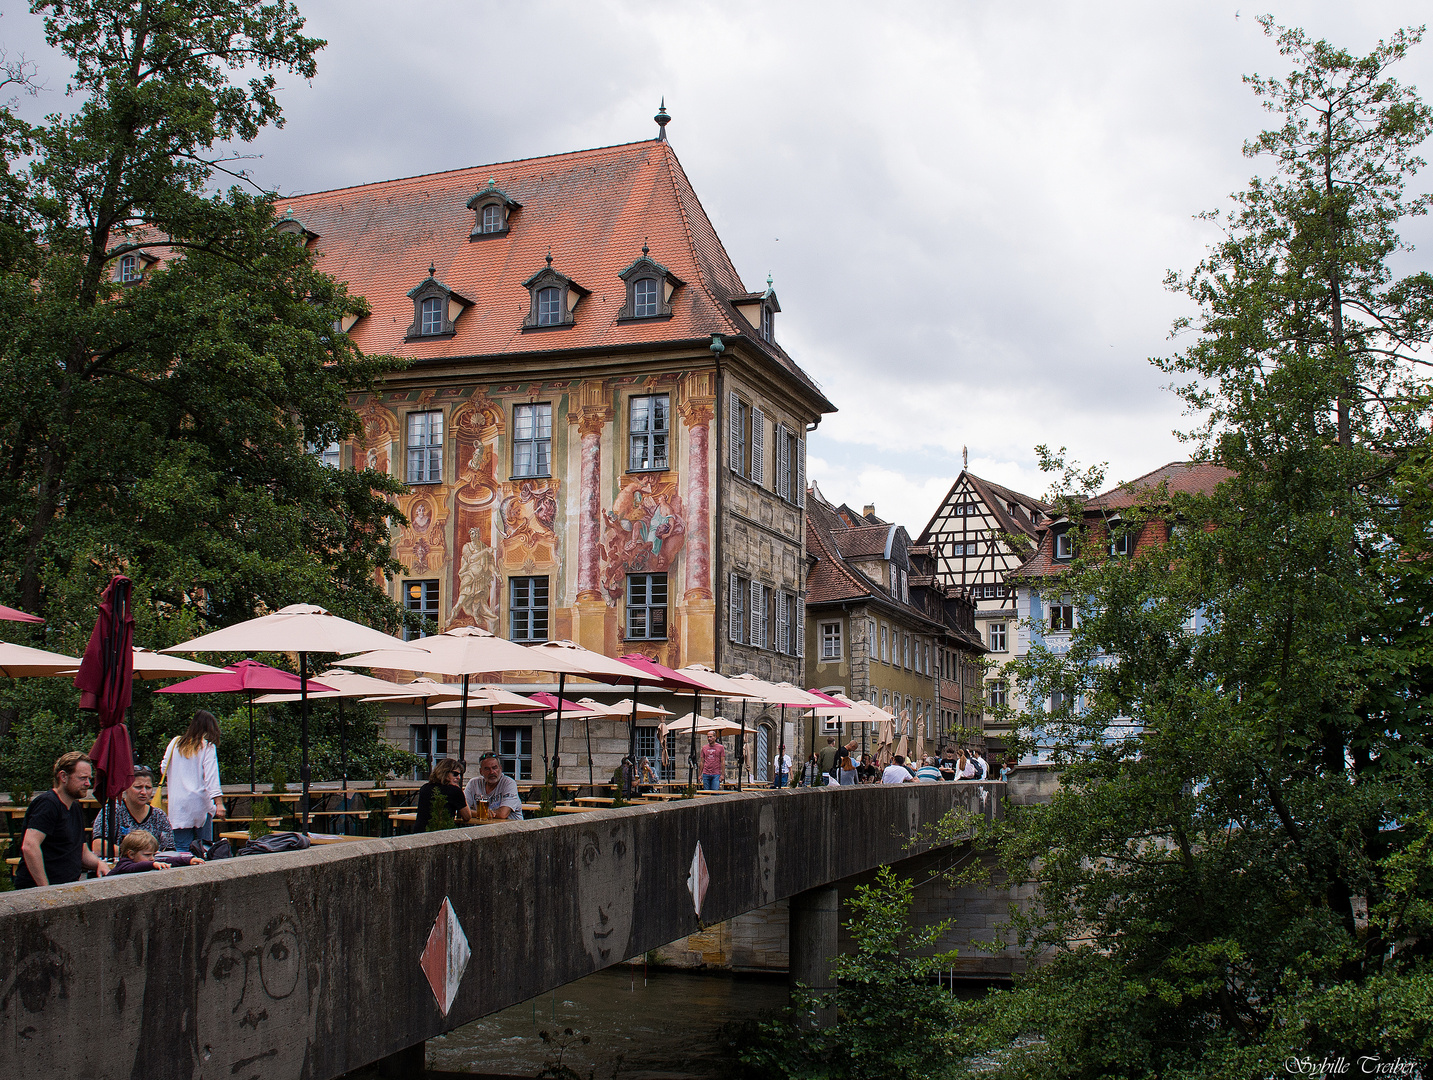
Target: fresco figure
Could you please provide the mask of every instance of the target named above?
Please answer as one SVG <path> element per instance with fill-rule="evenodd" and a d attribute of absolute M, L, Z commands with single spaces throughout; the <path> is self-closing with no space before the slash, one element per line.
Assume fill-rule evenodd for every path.
<path fill-rule="evenodd" d="M 479 528 L 469 528 L 469 541 L 463 547 L 459 571 L 460 591 L 453 610 L 466 612 L 477 626 L 492 631 L 496 620 L 496 613 L 490 602 L 494 579 L 495 561 L 493 551 L 481 540 Z"/>

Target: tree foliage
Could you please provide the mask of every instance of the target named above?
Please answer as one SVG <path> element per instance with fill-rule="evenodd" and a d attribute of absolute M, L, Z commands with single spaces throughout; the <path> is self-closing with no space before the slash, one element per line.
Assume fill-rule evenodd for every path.
<path fill-rule="evenodd" d="M 402 615 L 385 594 L 382 578 L 398 569 L 388 543 L 397 481 L 376 471 L 328 469 L 309 450 L 353 435 L 359 427 L 347 399 L 399 362 L 362 354 L 337 326 L 366 306 L 318 269 L 301 233 L 277 227 L 273 196 L 217 182 L 242 176 L 230 148 L 281 122 L 276 72 L 312 77 L 320 41 L 302 34 L 303 20 L 292 3 L 255 0 L 37 0 L 49 43 L 73 61 L 70 110 L 33 125 L 0 108 L 0 443 L 0 573 L 5 600 L 49 619 L 43 633 L 8 624 L 7 635 L 62 651 L 82 650 L 104 581 L 119 570 L 134 579 L 138 642 L 157 647 L 297 601 L 313 602 L 377 625 L 395 625 Z M 12 686 L 5 691 L 0 728 L 35 706 L 61 717 L 73 706 L 54 691 Z M 127 256 L 140 280 L 122 281 Z"/>
<path fill-rule="evenodd" d="M 1203 424 L 1192 436 L 1202 457 L 1231 471 L 1210 497 L 1149 490 L 1117 528 L 1172 523 L 1168 541 L 1135 557 L 1110 559 L 1105 523 L 1076 527 L 1076 559 L 1048 591 L 1073 598 L 1081 613 L 1068 652 L 1035 648 L 1017 666 L 1025 748 L 1039 741 L 1064 770 L 1053 802 L 1018 811 L 997 832 L 1007 866 L 1038 883 L 1037 901 L 1009 929 L 1043 964 L 1017 991 L 989 999 L 989 1030 L 1023 1030 L 1039 1038 L 1001 1053 L 999 1071 L 1011 1076 L 1248 1077 L 1274 1075 L 1291 1056 L 1433 1060 L 1433 867 L 1430 863 L 1429 691 L 1433 686 L 1433 563 L 1428 346 L 1433 333 L 1433 276 L 1405 273 L 1399 223 L 1428 209 L 1427 197 L 1408 194 L 1433 113 L 1388 71 L 1422 36 L 1403 30 L 1362 57 L 1263 20 L 1292 69 L 1285 77 L 1247 79 L 1278 122 L 1244 149 L 1270 168 L 1234 197 L 1232 213 L 1207 215 L 1224 233 L 1195 270 L 1168 278 L 1198 309 L 1175 328 L 1193 342 L 1159 366 L 1186 379 L 1180 391 Z M 1114 740 L 1111 726 L 1132 717 L 1137 736 Z"/>

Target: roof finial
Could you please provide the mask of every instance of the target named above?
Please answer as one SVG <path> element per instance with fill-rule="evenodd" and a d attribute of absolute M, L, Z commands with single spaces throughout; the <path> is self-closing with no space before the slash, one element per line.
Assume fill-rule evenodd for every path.
<path fill-rule="evenodd" d="M 769 272 L 766 282 L 767 286 L 765 294 L 765 298 L 770 298 L 773 294 L 773 277 Z"/>
<path fill-rule="evenodd" d="M 428 275 L 429 278 L 435 278 L 435 265 L 431 260 Z"/>
<path fill-rule="evenodd" d="M 553 258 L 550 245 L 546 257 L 546 264 L 549 270 L 552 266 Z"/>
<path fill-rule="evenodd" d="M 644 257 L 648 255 L 649 251 L 648 242 L 647 243 L 648 238 L 644 236 L 644 243 L 642 249 L 642 254 Z"/>
<path fill-rule="evenodd" d="M 495 187 L 495 177 L 490 176 L 488 182 L 488 187 Z"/>
<path fill-rule="evenodd" d="M 671 118 L 665 109 L 665 102 L 663 95 L 658 112 L 653 118 L 659 127 L 659 133 L 656 141 L 666 141 L 665 129 Z"/>
<path fill-rule="evenodd" d="M 963 445 L 962 449 L 963 461 L 963 465 L 968 469 L 968 447 Z"/>

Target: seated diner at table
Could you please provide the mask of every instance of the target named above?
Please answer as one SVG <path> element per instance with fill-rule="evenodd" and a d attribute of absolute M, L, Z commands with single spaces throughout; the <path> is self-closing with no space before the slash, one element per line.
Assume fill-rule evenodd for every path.
<path fill-rule="evenodd" d="M 153 772 L 147 767 L 135 765 L 132 784 L 122 792 L 115 818 L 117 825 L 117 839 L 121 840 L 136 828 L 142 828 L 156 840 L 159 852 L 175 850 L 173 829 L 164 809 L 150 805 L 154 790 Z M 103 845 L 109 840 L 109 825 L 110 803 L 102 805 L 92 827 L 93 841 L 90 848 L 97 854 L 103 854 Z"/>
<path fill-rule="evenodd" d="M 156 861 L 155 856 L 159 852 L 158 840 L 146 830 L 137 828 L 129 831 L 121 842 L 119 856 L 110 874 L 128 874 L 169 868 L 167 863 Z"/>
<path fill-rule="evenodd" d="M 479 775 L 468 783 L 465 791 L 466 803 L 476 814 L 478 818 L 519 820 L 523 819 L 522 800 L 515 780 L 503 773 L 500 758 L 496 753 L 490 751 L 481 755 L 479 762 Z"/>
<path fill-rule="evenodd" d="M 468 823 L 473 816 L 466 803 L 463 791 L 459 784 L 462 771 L 458 759 L 444 758 L 435 765 L 428 781 L 419 790 L 416 811 L 416 823 L 420 831 L 427 831 L 432 820 L 435 798 L 443 798 L 456 823 Z"/>

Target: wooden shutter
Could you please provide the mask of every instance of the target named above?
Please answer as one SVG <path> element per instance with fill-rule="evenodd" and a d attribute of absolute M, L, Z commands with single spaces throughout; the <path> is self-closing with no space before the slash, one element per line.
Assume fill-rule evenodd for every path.
<path fill-rule="evenodd" d="M 764 472 L 764 442 L 765 424 L 764 413 L 753 405 L 751 412 L 751 461 L 750 478 L 754 483 L 765 486 Z"/>
<path fill-rule="evenodd" d="M 787 653 L 789 625 L 787 600 L 788 594 L 781 590 L 775 592 L 775 635 L 773 643 L 775 651 L 782 653 Z"/>
<path fill-rule="evenodd" d="M 730 470 L 739 474 L 742 472 L 742 433 L 741 400 L 733 390 L 730 394 L 729 403 L 729 432 L 730 436 L 729 457 Z"/>
<path fill-rule="evenodd" d="M 750 584 L 749 592 L 748 627 L 748 643 L 759 647 L 762 643 L 760 639 L 761 625 L 764 618 L 764 612 L 761 601 L 761 584 L 753 579 Z"/>
<path fill-rule="evenodd" d="M 729 640 L 736 643 L 741 643 L 743 636 L 743 629 L 741 617 L 741 584 L 739 576 L 735 573 L 730 573 L 728 590 L 728 622 Z"/>
<path fill-rule="evenodd" d="M 805 496 L 805 477 L 806 453 L 805 440 L 798 438 L 796 442 L 796 483 L 797 487 L 795 501 L 798 506 L 804 508 Z"/>
<path fill-rule="evenodd" d="M 805 623 L 804 599 L 797 597 L 795 601 L 796 641 L 796 656 L 804 659 Z"/>

